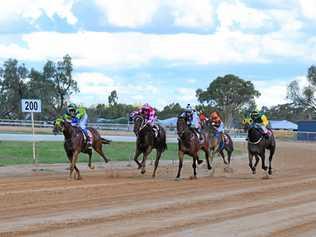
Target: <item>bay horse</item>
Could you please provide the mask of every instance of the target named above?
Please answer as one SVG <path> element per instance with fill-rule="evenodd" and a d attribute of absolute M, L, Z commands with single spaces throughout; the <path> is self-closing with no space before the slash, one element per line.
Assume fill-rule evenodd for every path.
<path fill-rule="evenodd" d="M 234 145 L 232 140 L 229 134 L 224 132 L 223 136 L 219 139 L 217 133 L 216 129 L 211 123 L 209 119 L 205 124 L 204 126 L 209 129 L 211 135 L 210 146 L 211 156 L 211 160 L 213 161 L 215 154 L 218 153 L 222 157 L 224 164 L 228 166 L 229 167 L 225 167 L 225 171 L 230 169 L 231 157 L 234 150 Z M 224 151 L 226 151 L 227 155 L 227 160 L 226 162 Z"/>
<path fill-rule="evenodd" d="M 179 115 L 177 122 L 178 146 L 179 167 L 178 168 L 177 179 L 180 179 L 181 171 L 183 164 L 183 159 L 185 154 L 191 156 L 193 159 L 192 167 L 193 169 L 193 178 L 196 178 L 197 173 L 195 168 L 197 167 L 196 163 L 200 164 L 204 161 L 199 159 L 198 152 L 202 149 L 205 154 L 205 158 L 207 162 L 207 166 L 208 170 L 212 169 L 209 159 L 210 153 L 210 134 L 206 129 L 202 129 L 200 135 L 203 137 L 201 141 L 198 136 L 194 130 L 188 126 L 187 121 L 187 117 Z"/>
<path fill-rule="evenodd" d="M 136 136 L 136 149 L 134 157 L 134 160 L 137 164 L 139 170 L 140 168 L 143 175 L 146 171 L 145 166 L 146 168 L 146 161 L 148 156 L 154 148 L 156 151 L 156 156 L 154 170 L 152 174 L 153 179 L 156 175 L 156 172 L 159 162 L 161 156 L 163 152 L 167 149 L 166 138 L 166 134 L 164 128 L 158 125 L 159 131 L 156 138 L 153 129 L 149 124 L 145 122 L 145 118 L 141 115 L 135 114 L 137 115 L 131 114 L 129 119 L 134 121 L 134 126 L 133 131 Z M 143 154 L 142 162 L 138 162 L 138 157 Z"/>
<path fill-rule="evenodd" d="M 259 156 L 261 159 L 262 164 L 262 168 L 265 172 L 266 171 L 268 170 L 268 174 L 272 176 L 272 162 L 273 156 L 275 152 L 276 147 L 276 143 L 275 138 L 271 130 L 271 134 L 267 137 L 264 136 L 260 130 L 260 129 L 257 124 L 253 123 L 249 124 L 250 123 L 244 123 L 244 128 L 247 132 L 248 136 L 248 146 L 249 166 L 251 170 L 254 175 L 256 172 L 256 167 L 259 161 Z M 269 166 L 268 168 L 265 164 L 265 151 L 269 149 Z M 254 156 L 256 160 L 254 166 L 253 163 L 253 158 Z"/>
<path fill-rule="evenodd" d="M 56 135 L 60 132 L 62 132 L 65 138 L 64 143 L 64 149 L 67 155 L 70 165 L 70 170 L 69 177 L 71 180 L 73 171 L 75 171 L 74 179 L 80 180 L 81 178 L 79 170 L 76 165 L 77 159 L 78 161 L 78 156 L 80 152 L 88 154 L 89 158 L 89 162 L 88 165 L 90 169 L 94 169 L 94 166 L 91 165 L 92 149 L 87 149 L 87 145 L 83 133 L 79 127 L 72 126 L 71 123 L 61 118 L 57 118 L 54 123 L 53 133 Z M 92 135 L 93 138 L 92 147 L 104 160 L 106 163 L 110 161 L 103 152 L 102 148 L 102 144 L 108 144 L 111 142 L 106 139 L 101 137 L 99 133 L 96 129 L 89 127 L 88 129 Z"/>

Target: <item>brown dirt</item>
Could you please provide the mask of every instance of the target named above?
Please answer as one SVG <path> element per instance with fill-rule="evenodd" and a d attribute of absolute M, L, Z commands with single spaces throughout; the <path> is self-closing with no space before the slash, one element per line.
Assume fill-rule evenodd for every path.
<path fill-rule="evenodd" d="M 138 236 L 226 236 L 316 236 L 316 175 L 315 144 L 293 143 L 279 142 L 274 162 L 274 173 L 270 179 L 263 179 L 264 175 L 259 166 L 257 176 L 250 175 L 247 157 L 235 158 L 232 162 L 233 173 L 224 173 L 222 161 L 217 157 L 215 172 L 212 176 L 203 165 L 198 168 L 199 177 L 196 181 L 189 178 L 192 172 L 190 157 L 184 165 L 183 180 L 174 181 L 177 165 L 166 162 L 158 168 L 158 177 L 153 180 L 150 176 L 152 166 L 147 167 L 148 172 L 144 177 L 133 167 L 127 167 L 121 164 L 110 164 L 105 167 L 98 165 L 96 170 L 83 170 L 83 181 L 67 180 L 67 171 L 63 169 L 58 171 L 55 166 L 47 166 L 52 172 L 29 173 L 30 167 L 19 167 L 28 171 L 22 175 L 16 176 L 12 173 L 8 176 L 0 177 L 0 236 Z"/>

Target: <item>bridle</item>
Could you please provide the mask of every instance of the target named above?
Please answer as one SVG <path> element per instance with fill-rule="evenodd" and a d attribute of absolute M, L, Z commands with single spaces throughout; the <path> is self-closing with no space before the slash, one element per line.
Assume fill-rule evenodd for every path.
<path fill-rule="evenodd" d="M 134 131 L 137 136 L 138 136 L 138 135 L 141 131 L 143 129 L 146 127 L 147 123 L 143 122 L 145 121 L 143 117 L 140 115 L 135 115 L 134 118 L 134 124 L 135 126 L 135 122 L 139 120 L 141 120 L 140 124 L 140 128 L 139 126 L 138 131 Z"/>

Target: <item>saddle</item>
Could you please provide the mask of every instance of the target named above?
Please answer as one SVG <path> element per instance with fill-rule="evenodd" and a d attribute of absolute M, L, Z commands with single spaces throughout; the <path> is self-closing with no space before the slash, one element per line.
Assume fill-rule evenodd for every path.
<path fill-rule="evenodd" d="M 84 139 L 84 143 L 87 144 L 88 140 L 88 137 L 87 136 L 83 130 L 83 129 L 80 128 L 80 130 L 82 134 Z M 93 136 L 90 130 L 88 129 L 87 128 L 87 132 L 90 139 L 91 143 L 93 143 Z"/>
<path fill-rule="evenodd" d="M 152 130 L 154 134 L 154 137 L 157 138 L 159 137 L 159 134 L 160 130 L 158 125 L 154 124 L 152 127 Z"/>

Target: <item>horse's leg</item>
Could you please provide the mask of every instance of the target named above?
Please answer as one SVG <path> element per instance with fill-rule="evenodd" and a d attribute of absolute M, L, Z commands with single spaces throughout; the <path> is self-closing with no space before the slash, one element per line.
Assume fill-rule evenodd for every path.
<path fill-rule="evenodd" d="M 269 157 L 269 167 L 268 174 L 271 175 L 272 175 L 272 161 L 275 150 L 275 149 L 274 145 L 272 148 L 271 146 Z"/>
<path fill-rule="evenodd" d="M 184 152 L 180 150 L 178 151 L 179 163 L 179 164 L 177 176 L 176 178 L 179 179 L 180 177 L 181 171 L 183 164 Z"/>
<path fill-rule="evenodd" d="M 145 174 L 146 170 L 146 161 L 148 156 L 152 150 L 152 148 L 150 145 L 144 153 L 143 153 L 142 168 L 141 173 L 144 174 Z"/>
<path fill-rule="evenodd" d="M 140 169 L 142 166 L 140 162 L 138 160 L 139 155 L 142 153 L 139 149 L 136 148 L 136 150 L 134 156 L 134 160 L 137 164 L 138 165 L 138 169 Z"/>
<path fill-rule="evenodd" d="M 95 151 L 104 159 L 105 163 L 109 162 L 110 161 L 103 152 L 102 147 L 102 143 L 97 143 L 95 146 Z"/>
<path fill-rule="evenodd" d="M 76 172 L 77 176 L 76 180 L 77 179 L 78 180 L 82 179 L 81 178 L 80 172 L 76 165 L 80 151 L 76 152 L 78 153 L 74 153 L 76 154 L 74 158 L 74 168 Z"/>
<path fill-rule="evenodd" d="M 260 155 L 262 163 L 262 169 L 266 171 L 267 171 L 268 168 L 265 164 L 265 149 Z"/>
<path fill-rule="evenodd" d="M 152 176 L 154 179 L 156 175 L 156 172 L 159 162 L 162 152 L 159 150 L 158 149 L 156 154 L 155 165 L 154 170 Z"/>
<path fill-rule="evenodd" d="M 197 178 L 197 174 L 196 169 L 197 166 L 196 163 L 199 158 L 197 154 L 195 156 L 194 154 L 192 166 L 193 170 L 193 176 L 194 174 L 193 178 Z"/>
<path fill-rule="evenodd" d="M 209 149 L 203 148 L 203 150 L 205 153 L 205 157 L 207 164 L 208 171 L 209 170 L 213 169 L 212 168 L 210 164 L 210 159 L 209 161 L 210 153 Z"/>
<path fill-rule="evenodd" d="M 255 163 L 253 167 L 253 174 L 257 173 L 256 172 L 256 168 L 258 164 L 260 159 L 258 155 L 256 153 L 255 155 L 255 159 L 256 159 Z"/>
<path fill-rule="evenodd" d="M 225 158 L 225 154 L 224 154 L 223 150 L 220 150 L 218 151 L 222 158 L 225 165 L 227 165 L 228 164 Z"/>
<path fill-rule="evenodd" d="M 89 151 L 87 153 L 89 157 L 88 160 L 88 166 L 90 169 L 94 169 L 95 167 L 95 166 L 91 164 L 92 154 L 92 150 L 90 149 L 86 149 Z"/>
<path fill-rule="evenodd" d="M 77 150 L 75 151 L 74 152 L 72 156 L 70 167 L 69 179 L 73 178 L 72 177 L 72 174 L 74 170 L 76 165 L 76 160 L 77 162 L 79 152 Z"/>
<path fill-rule="evenodd" d="M 75 164 L 74 168 L 77 174 L 77 180 L 78 180 L 82 179 L 80 173 L 80 172 L 76 165 Z"/>
<path fill-rule="evenodd" d="M 249 165 L 250 169 L 251 169 L 253 174 L 257 173 L 256 172 L 256 170 L 254 166 L 253 165 L 253 154 L 249 151 L 248 151 Z"/>

